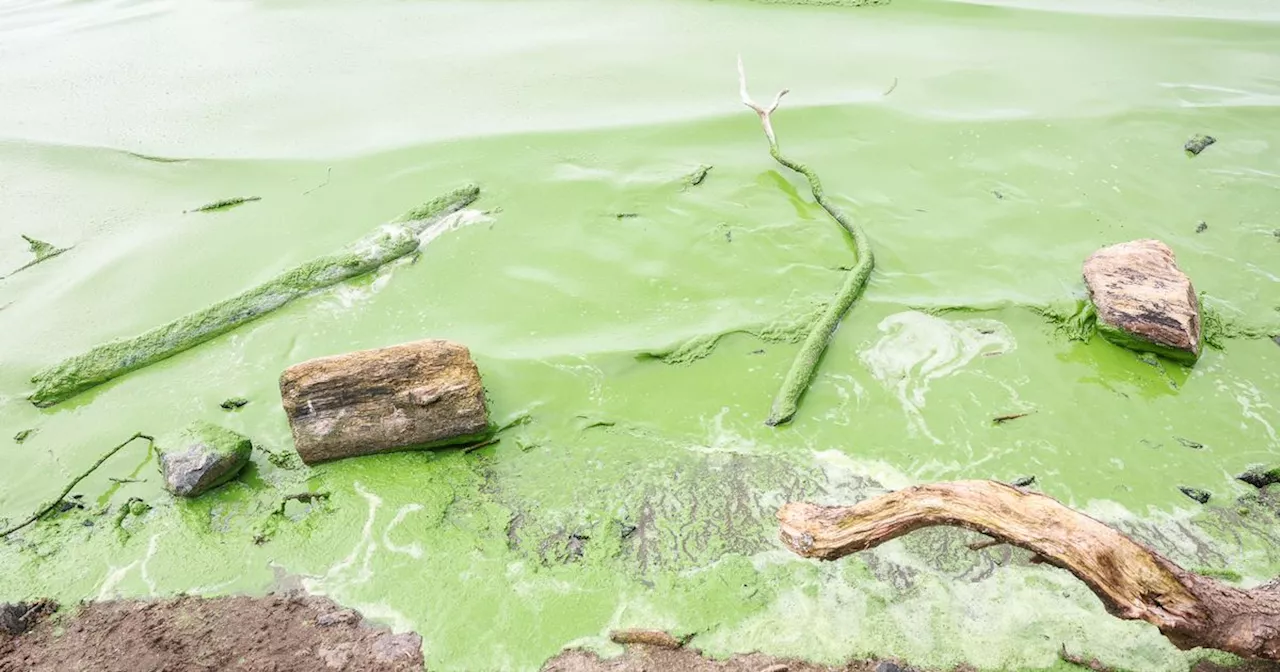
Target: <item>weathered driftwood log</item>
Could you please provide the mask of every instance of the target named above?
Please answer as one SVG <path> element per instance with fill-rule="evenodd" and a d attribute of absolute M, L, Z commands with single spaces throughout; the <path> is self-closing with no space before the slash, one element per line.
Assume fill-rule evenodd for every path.
<path fill-rule="evenodd" d="M 424 340 L 394 346 L 314 359 L 292 366 L 281 375 L 280 384 L 284 409 L 289 419 L 298 455 L 308 464 L 407 448 L 429 448 L 473 443 L 491 434 L 484 391 L 478 369 L 465 346 L 442 340 Z"/>
<path fill-rule="evenodd" d="M 369 273 L 418 249 L 420 234 L 442 218 L 467 206 L 479 196 L 478 186 L 467 186 L 445 194 L 407 213 L 390 225 L 385 225 L 339 252 L 307 262 L 240 294 L 134 337 L 109 342 L 62 361 L 37 373 L 32 380 L 36 387 L 28 399 L 38 407 L 52 406 L 96 386 L 189 349 L 256 319 L 301 297 L 349 279 Z"/>
<path fill-rule="evenodd" d="M 874 547 L 915 530 L 933 526 L 959 526 L 1032 551 L 1042 561 L 1068 571 L 1089 586 L 1111 614 L 1123 619 L 1148 621 L 1179 648 L 1212 648 L 1251 658 L 1280 660 L 1280 579 L 1246 591 L 1183 569 L 1158 553 L 1097 520 L 1068 508 L 1047 496 L 993 481 L 963 481 L 917 486 L 875 497 L 853 506 L 826 507 L 807 503 L 788 503 L 778 511 L 782 541 L 800 556 L 831 560 Z"/>

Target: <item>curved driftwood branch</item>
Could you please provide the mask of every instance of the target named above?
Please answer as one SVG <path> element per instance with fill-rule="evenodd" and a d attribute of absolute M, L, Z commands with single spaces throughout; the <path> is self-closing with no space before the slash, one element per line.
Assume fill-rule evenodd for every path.
<path fill-rule="evenodd" d="M 1246 591 L 1183 569 L 1155 551 L 1099 521 L 1067 507 L 1049 497 L 993 481 L 964 481 L 916 486 L 869 499 L 854 506 L 831 507 L 792 502 L 778 510 L 782 541 L 796 554 L 830 561 L 870 548 L 924 527 L 947 526 L 966 528 L 1033 552 L 1044 562 L 1066 570 L 1088 585 L 1112 615 L 1125 619 L 1149 621 L 1178 648 L 1212 648 L 1251 658 L 1280 660 L 1280 579 Z"/>
<path fill-rule="evenodd" d="M 826 198 L 818 175 L 806 165 L 789 159 L 781 154 L 770 117 L 789 90 L 781 90 L 767 109 L 752 101 L 747 90 L 745 70 L 740 55 L 738 61 L 740 92 L 742 103 L 757 113 L 770 147 L 770 154 L 780 164 L 806 178 L 816 202 L 847 232 L 855 246 L 857 259 L 836 296 L 826 307 L 807 335 L 773 403 L 767 424 L 773 426 L 788 422 L 797 411 L 799 400 L 809 385 L 827 345 L 843 317 L 862 292 L 872 272 L 874 260 L 869 240 L 861 228 L 833 203 Z"/>

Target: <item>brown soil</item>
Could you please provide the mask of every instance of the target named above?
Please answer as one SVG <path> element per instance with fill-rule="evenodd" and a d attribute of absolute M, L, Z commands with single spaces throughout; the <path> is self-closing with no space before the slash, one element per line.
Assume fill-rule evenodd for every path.
<path fill-rule="evenodd" d="M 365 622 L 360 614 L 324 598 L 292 592 L 264 597 L 178 598 L 148 602 L 116 601 L 89 603 L 58 611 L 53 603 L 44 601 L 18 605 L 0 605 L 0 672 L 211 672 L 219 669 L 247 672 L 322 672 L 329 669 L 356 672 L 424 672 L 421 638 L 415 633 L 395 634 Z M 919 672 L 918 668 L 892 661 L 863 661 L 831 666 L 755 653 L 716 660 L 655 631 L 619 631 L 619 641 L 660 642 L 627 644 L 624 655 L 604 660 L 591 651 L 567 650 L 543 664 L 542 672 Z M 1191 672 L 1280 672 L 1277 664 L 1253 662 L 1228 668 L 1201 661 Z M 1080 669 L 1109 670 L 1095 661 L 1080 661 Z M 952 672 L 964 672 L 972 668 L 960 667 Z"/>
<path fill-rule="evenodd" d="M 838 666 L 828 666 L 806 662 L 798 659 L 780 658 L 757 653 L 739 655 L 723 660 L 717 660 L 704 657 L 696 649 L 666 647 L 642 644 L 627 646 L 624 655 L 603 660 L 594 653 L 578 650 L 567 650 L 545 664 L 541 672 L 808 672 L 919 672 L 916 668 L 889 661 L 870 661 L 854 662 Z M 968 668 L 958 668 L 956 672 L 961 672 Z"/>
<path fill-rule="evenodd" d="M 424 668 L 420 637 L 414 633 L 394 634 L 364 623 L 360 614 L 319 596 L 274 595 L 260 598 L 240 597 L 211 598 L 183 597 L 152 602 L 114 601 L 91 603 L 57 613 L 36 623 L 23 622 L 28 631 L 17 636 L 0 633 L 0 672 L 30 671 L 35 672 L 208 672 L 224 670 L 275 672 L 342 670 L 353 672 L 421 672 Z"/>

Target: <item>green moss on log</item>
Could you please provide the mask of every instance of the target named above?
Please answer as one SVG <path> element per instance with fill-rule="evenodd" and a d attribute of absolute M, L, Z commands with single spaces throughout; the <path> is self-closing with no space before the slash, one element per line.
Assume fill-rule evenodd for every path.
<path fill-rule="evenodd" d="M 848 273 L 834 300 L 829 303 L 811 328 L 776 397 L 766 424 L 774 426 L 790 421 L 798 409 L 799 400 L 809 385 L 827 345 L 843 317 L 859 296 L 867 283 L 874 266 L 874 259 L 869 239 L 860 227 L 826 197 L 817 173 L 804 164 L 790 160 L 781 154 L 776 141 L 770 141 L 770 154 L 776 161 L 806 178 L 815 199 L 844 230 L 854 243 L 857 261 Z"/>
<path fill-rule="evenodd" d="M 367 273 L 417 250 L 419 245 L 418 235 L 434 222 L 469 205 L 479 196 L 479 187 L 466 185 L 407 213 L 396 221 L 349 245 L 340 252 L 309 261 L 241 294 L 134 337 L 102 344 L 39 372 L 30 380 L 36 387 L 28 399 L 38 407 L 52 406 L 105 382 L 170 357 L 232 330 L 305 295 Z"/>

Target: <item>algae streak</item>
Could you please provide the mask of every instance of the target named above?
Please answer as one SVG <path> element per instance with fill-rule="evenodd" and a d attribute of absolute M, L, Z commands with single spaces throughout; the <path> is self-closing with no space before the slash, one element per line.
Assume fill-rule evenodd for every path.
<path fill-rule="evenodd" d="M 471 204 L 479 196 L 479 187 L 468 185 L 441 196 L 405 214 L 396 221 L 349 245 L 338 253 L 314 259 L 241 294 L 134 337 L 100 345 L 39 372 L 31 380 L 37 387 L 28 398 L 37 407 L 51 406 L 117 377 L 160 361 L 232 330 L 307 294 L 367 273 L 417 250 L 419 245 L 418 235 L 434 222 Z"/>

